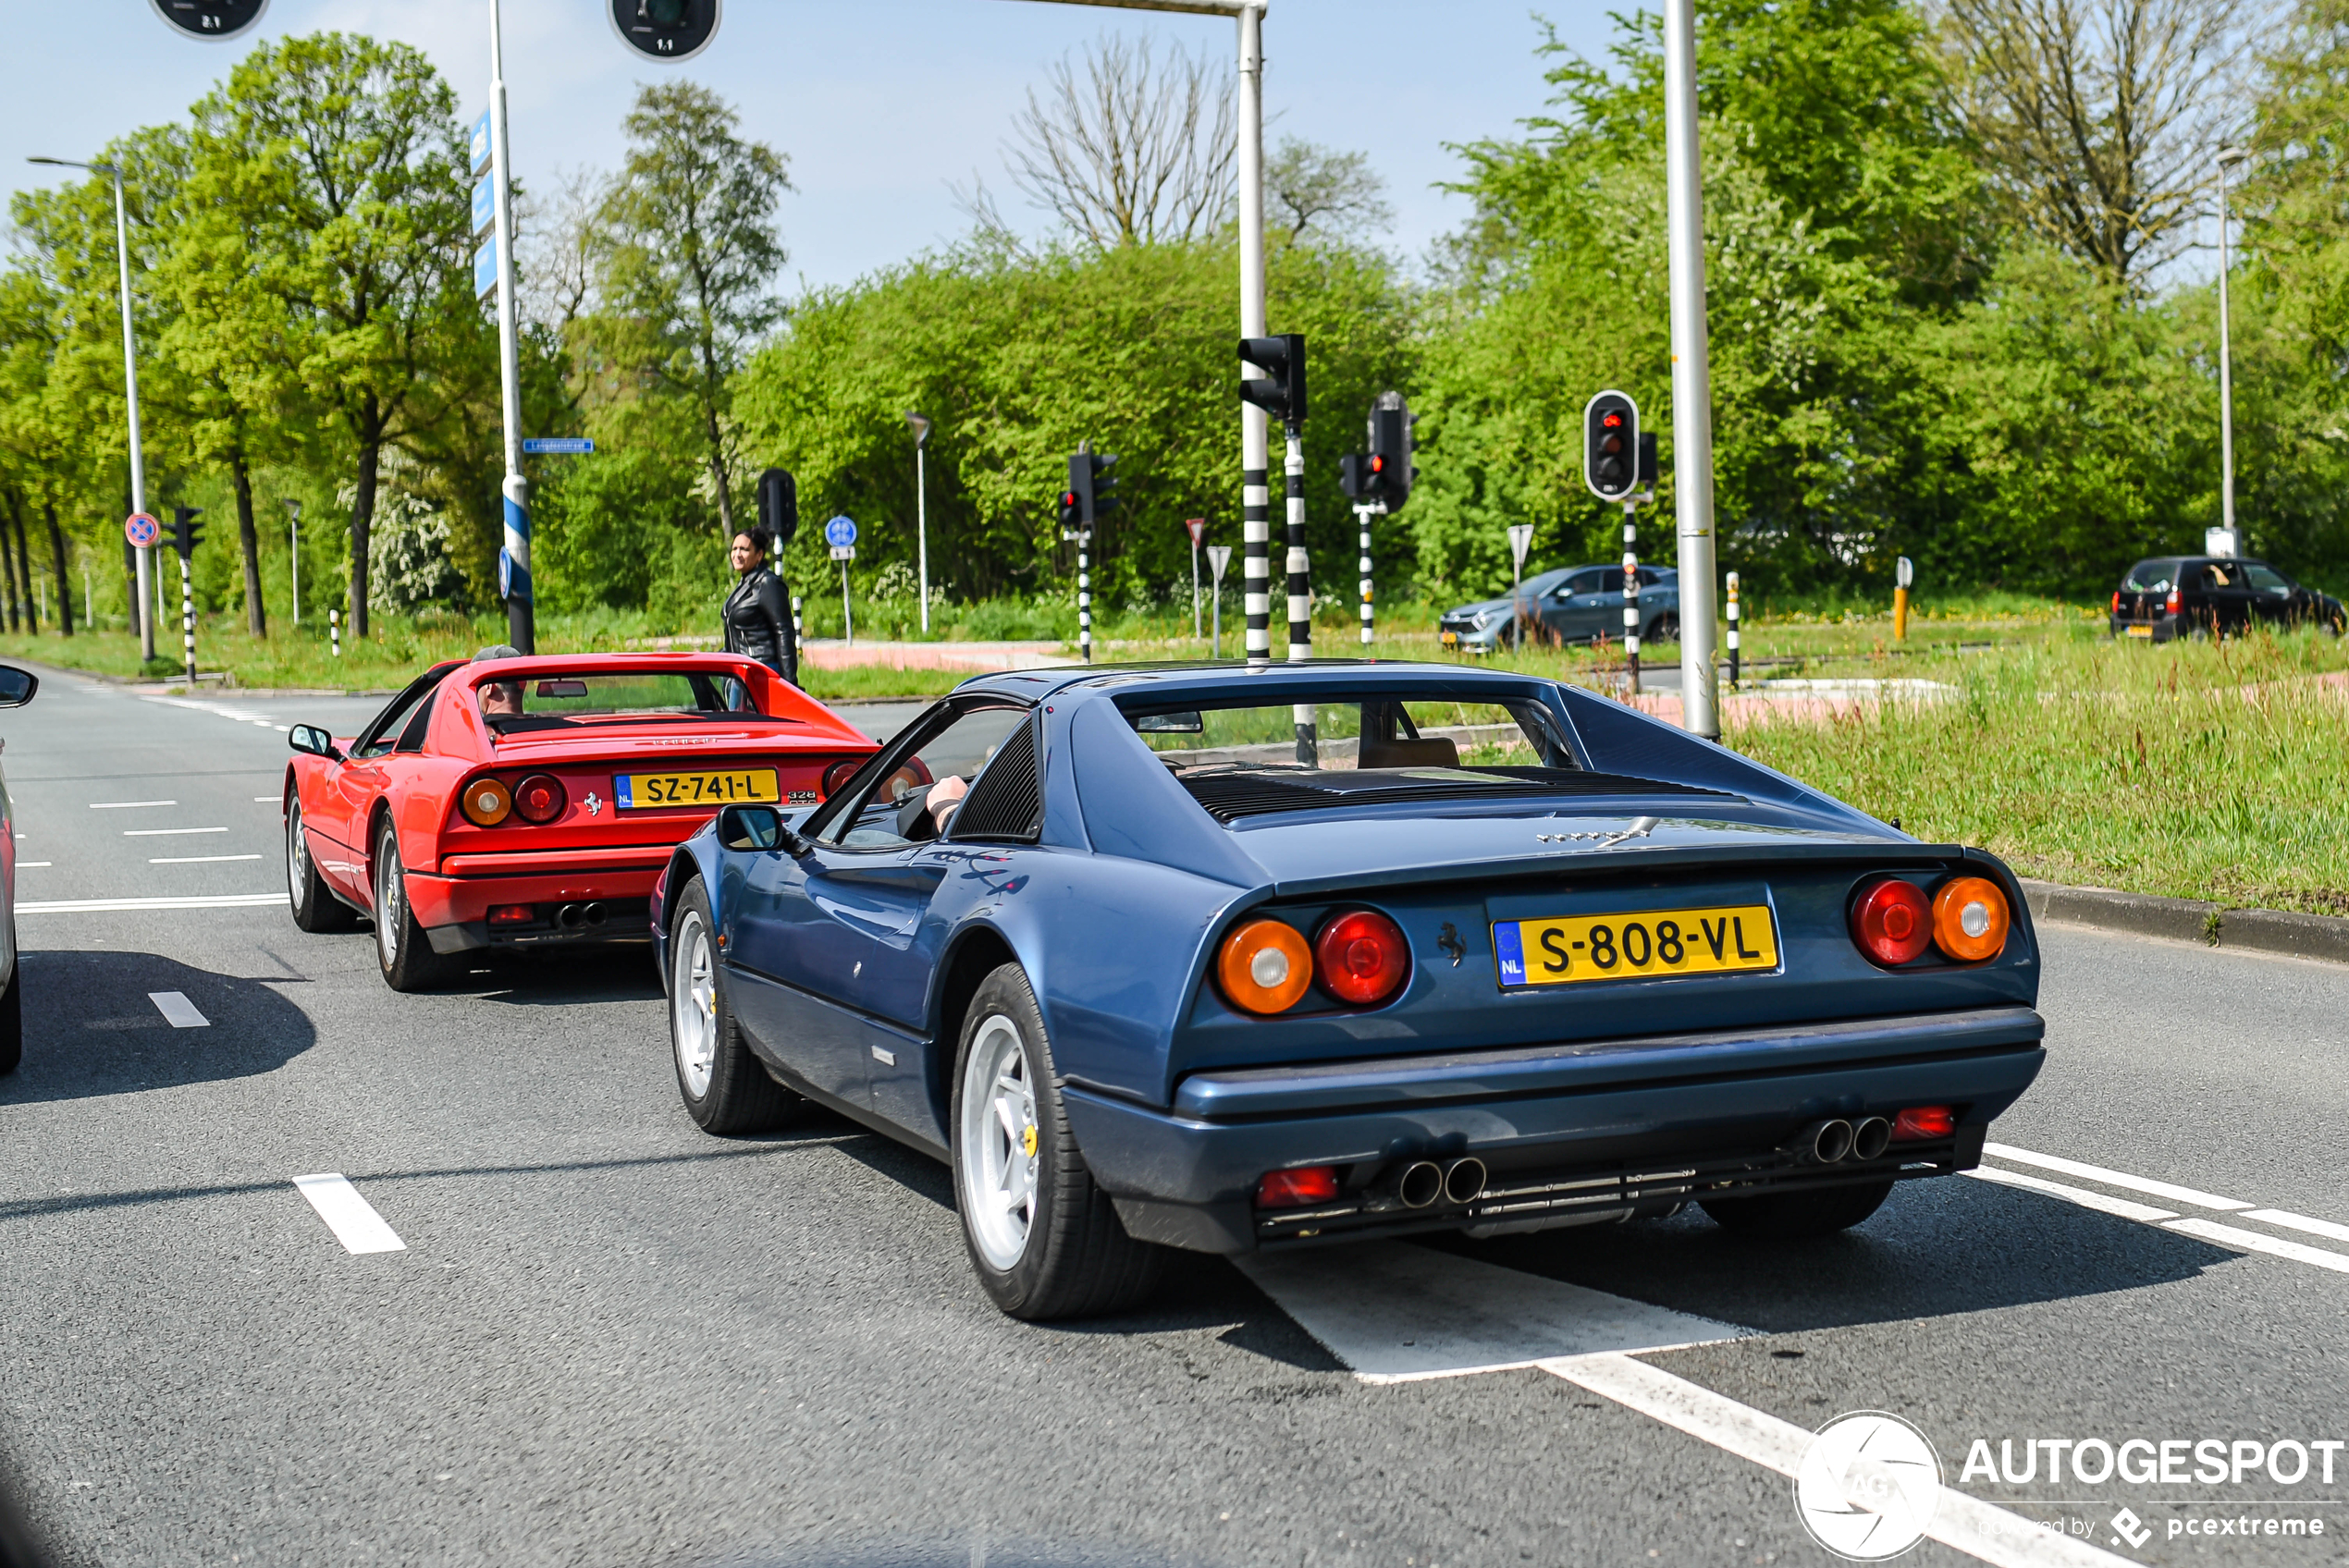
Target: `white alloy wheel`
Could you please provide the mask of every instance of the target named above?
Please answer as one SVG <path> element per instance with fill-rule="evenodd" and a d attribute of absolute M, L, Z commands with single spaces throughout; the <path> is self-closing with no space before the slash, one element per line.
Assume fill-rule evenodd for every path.
<path fill-rule="evenodd" d="M 708 1096 L 718 1044 L 718 1009 L 714 959 L 708 926 L 698 910 L 688 909 L 680 919 L 673 939 L 672 1003 L 672 1038 L 681 1081 L 688 1096 L 697 1101 Z"/>
<path fill-rule="evenodd" d="M 960 1182 L 969 1231 L 989 1266 L 1010 1271 L 1025 1255 L 1036 1212 L 1039 1139 L 1034 1084 L 1020 1031 L 1011 1017 L 998 1012 L 987 1018 L 975 1032 L 967 1053 L 961 1097 Z"/>
<path fill-rule="evenodd" d="M 404 888 L 395 854 L 390 851 L 389 835 L 386 835 L 385 844 L 377 858 L 375 922 L 382 966 L 388 974 L 395 967 L 400 956 L 400 931 L 404 916 Z"/>

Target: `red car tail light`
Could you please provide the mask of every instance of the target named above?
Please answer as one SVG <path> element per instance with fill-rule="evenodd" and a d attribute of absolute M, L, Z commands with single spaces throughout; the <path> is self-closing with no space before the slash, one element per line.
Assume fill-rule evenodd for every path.
<path fill-rule="evenodd" d="M 527 777 L 515 786 L 512 794 L 513 810 L 524 820 L 535 825 L 544 825 L 552 822 L 561 815 L 568 804 L 567 791 L 560 780 L 549 775 L 541 774 Z"/>
<path fill-rule="evenodd" d="M 1945 1105 L 1905 1109 L 1900 1111 L 1894 1121 L 1891 1137 L 1894 1142 L 1929 1141 L 1950 1137 L 1955 1133 L 1953 1109 Z"/>
<path fill-rule="evenodd" d="M 460 798 L 461 810 L 466 818 L 477 827 L 492 827 L 504 822 L 513 811 L 512 794 L 502 782 L 491 777 L 470 780 L 464 787 Z"/>
<path fill-rule="evenodd" d="M 2183 612 L 2183 600 L 2181 589 L 2173 588 L 2168 594 L 2165 603 L 2165 611 L 2173 617 Z"/>
<path fill-rule="evenodd" d="M 1338 1184 L 1335 1168 L 1331 1166 L 1316 1166 L 1266 1173 L 1261 1180 L 1255 1198 L 1260 1207 L 1293 1207 L 1330 1201 L 1337 1197 Z"/>
<path fill-rule="evenodd" d="M 1851 928 L 1853 940 L 1873 962 L 1889 968 L 1907 963 L 1921 956 L 1933 938 L 1931 913 L 1925 894 L 1913 884 L 1897 877 L 1885 877 L 1869 886 L 1851 907 Z"/>
<path fill-rule="evenodd" d="M 1322 927 L 1314 943 L 1317 977 L 1323 988 L 1342 1000 L 1357 1005 L 1369 1005 L 1385 1001 L 1398 990 L 1408 974 L 1409 952 L 1405 936 L 1392 919 L 1373 910 L 1356 910 L 1333 917 Z"/>
<path fill-rule="evenodd" d="M 533 906 L 525 904 L 493 906 L 487 912 L 487 923 L 492 926 L 526 924 L 535 919 L 535 912 Z"/>
<path fill-rule="evenodd" d="M 1244 1011 L 1263 1016 L 1282 1012 L 1300 999 L 1312 984 L 1312 953 L 1302 934 L 1281 921 L 1260 917 L 1242 925 L 1224 940 L 1218 957 L 1218 977 L 1226 998 Z"/>
<path fill-rule="evenodd" d="M 2111 604 L 2111 613 L 2117 615 L 2121 612 L 2121 592 L 2117 590 L 2113 593 Z"/>
<path fill-rule="evenodd" d="M 1942 885 L 1933 900 L 1933 937 L 1937 945 L 1952 959 L 1971 962 L 1995 958 L 2003 949 L 2011 919 L 2006 897 L 1994 882 L 1979 876 L 1961 876 Z"/>
<path fill-rule="evenodd" d="M 820 795 L 828 799 L 846 784 L 863 764 L 864 758 L 850 758 L 831 764 L 821 776 Z"/>

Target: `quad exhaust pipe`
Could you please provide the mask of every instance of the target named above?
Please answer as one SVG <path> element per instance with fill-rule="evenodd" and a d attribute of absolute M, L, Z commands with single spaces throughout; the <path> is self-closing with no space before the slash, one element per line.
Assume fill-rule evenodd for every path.
<path fill-rule="evenodd" d="M 1405 1166 L 1396 1178 L 1395 1195 L 1407 1209 L 1426 1209 L 1441 1198 L 1457 1207 L 1470 1204 L 1482 1194 L 1489 1176 L 1483 1161 L 1470 1156 L 1440 1164 L 1430 1160 L 1414 1161 Z"/>
<path fill-rule="evenodd" d="M 1885 1118 L 1871 1116 L 1855 1122 L 1841 1119 L 1831 1119 L 1815 1123 L 1800 1133 L 1792 1144 L 1793 1151 L 1802 1162 L 1831 1166 L 1851 1158 L 1864 1161 L 1876 1159 L 1886 1152 L 1891 1138 L 1891 1125 Z"/>

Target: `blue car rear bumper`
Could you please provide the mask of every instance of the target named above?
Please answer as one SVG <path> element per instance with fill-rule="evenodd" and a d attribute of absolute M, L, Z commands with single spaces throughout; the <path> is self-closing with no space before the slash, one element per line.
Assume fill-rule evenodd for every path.
<path fill-rule="evenodd" d="M 1170 1111 L 1069 1085 L 1063 1091 L 1068 1117 L 1090 1169 L 1138 1238 L 1198 1250 L 1236 1253 L 1269 1244 L 1433 1229 L 1509 1230 L 1617 1219 L 1692 1199 L 1947 1173 L 1976 1164 L 1987 1125 L 2028 1087 L 2044 1061 L 2044 1023 L 2031 1008 L 2003 1007 L 1950 1013 L 1578 1043 L 1545 1047 L 1196 1073 L 1180 1083 Z M 1793 1152 L 1797 1133 L 1824 1119 L 1885 1117 L 1919 1105 L 1953 1107 L 1958 1126 L 1950 1138 L 1893 1145 L 1882 1158 L 1822 1166 Z M 1477 1201 L 1408 1209 L 1392 1199 L 1395 1173 L 1412 1161 L 1482 1159 L 1492 1179 Z M 1340 1198 L 1308 1209 L 1256 1210 L 1253 1194 L 1265 1172 L 1313 1164 L 1340 1167 Z"/>

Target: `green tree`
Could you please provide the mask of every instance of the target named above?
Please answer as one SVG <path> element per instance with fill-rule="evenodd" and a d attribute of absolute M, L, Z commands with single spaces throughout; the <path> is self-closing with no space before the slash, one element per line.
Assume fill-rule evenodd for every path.
<path fill-rule="evenodd" d="M 773 224 L 781 195 L 790 188 L 783 155 L 739 135 L 739 115 L 718 95 L 690 81 L 644 87 L 624 124 L 631 144 L 624 166 L 599 206 L 601 314 L 584 323 L 584 339 L 592 356 L 632 382 L 689 405 L 698 435 L 699 458 L 721 533 L 733 533 L 738 477 L 732 404 L 733 377 L 751 350 L 784 316 L 771 282 L 787 256 Z"/>
<path fill-rule="evenodd" d="M 330 413 L 352 461 L 348 614 L 355 636 L 369 632 L 369 532 L 387 447 L 416 444 L 449 413 L 452 381 L 463 382 L 480 345 L 479 312 L 471 294 L 467 153 L 451 92 L 420 52 L 403 44 L 327 32 L 259 45 L 236 67 L 227 86 L 196 106 L 193 159 L 204 205 L 224 220 L 241 224 L 251 282 L 283 308 L 281 364 Z"/>

